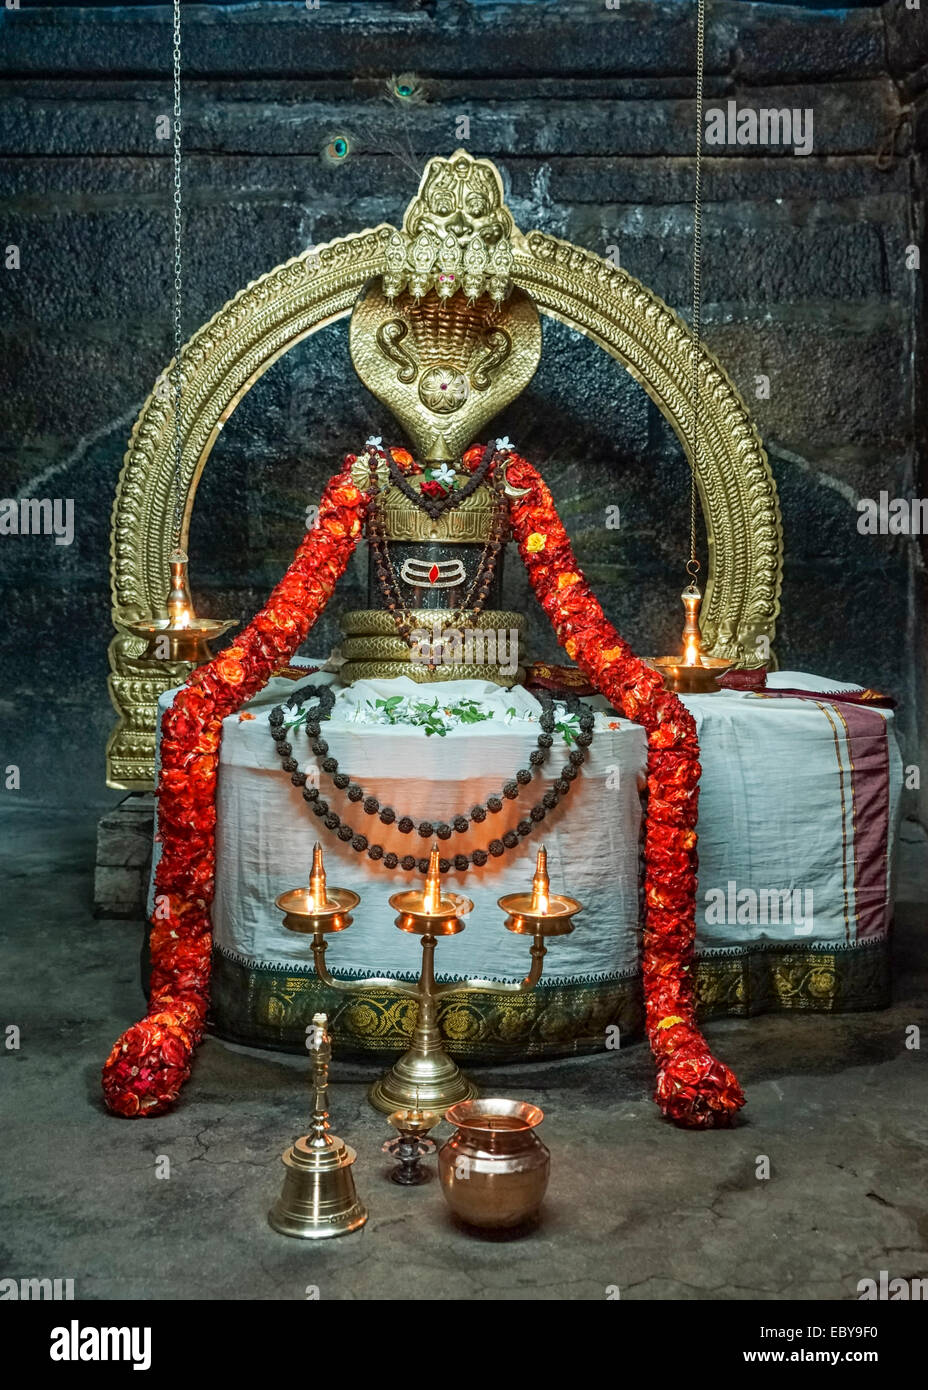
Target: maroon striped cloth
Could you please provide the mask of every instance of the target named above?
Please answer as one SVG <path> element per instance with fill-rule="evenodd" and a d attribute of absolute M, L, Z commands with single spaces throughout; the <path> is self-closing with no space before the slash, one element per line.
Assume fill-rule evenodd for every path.
<path fill-rule="evenodd" d="M 799 698 L 832 703 L 861 705 L 876 708 L 894 709 L 897 705 L 896 699 L 869 688 L 851 691 L 818 691 L 795 688 L 770 688 L 767 684 L 767 666 L 762 666 L 746 670 L 733 669 L 718 679 L 719 687 L 775 698 Z"/>
<path fill-rule="evenodd" d="M 766 688 L 752 692 L 760 698 L 798 698 L 834 704 L 842 704 L 855 705 L 877 709 L 895 709 L 898 703 L 894 698 L 870 689 L 855 691 L 809 691 L 804 689 L 784 688 Z"/>

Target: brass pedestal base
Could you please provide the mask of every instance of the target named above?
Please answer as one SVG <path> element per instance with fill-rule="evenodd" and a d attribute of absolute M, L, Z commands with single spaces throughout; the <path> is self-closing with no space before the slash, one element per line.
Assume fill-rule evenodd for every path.
<path fill-rule="evenodd" d="M 402 1056 L 387 1073 L 370 1088 L 368 1095 L 370 1104 L 381 1113 L 388 1114 L 400 1109 L 425 1109 L 443 1114 L 446 1109 L 459 1101 L 476 1097 L 478 1093 L 477 1089 L 443 1050 L 423 1053 L 413 1047 Z"/>
<path fill-rule="evenodd" d="M 267 1215 L 270 1225 L 281 1234 L 300 1238 L 321 1239 L 349 1233 L 362 1227 L 368 1219 L 368 1213 L 357 1197 L 351 1169 L 357 1154 L 339 1138 L 327 1135 L 324 1140 L 303 1136 L 281 1158 L 287 1169 L 281 1196 Z"/>

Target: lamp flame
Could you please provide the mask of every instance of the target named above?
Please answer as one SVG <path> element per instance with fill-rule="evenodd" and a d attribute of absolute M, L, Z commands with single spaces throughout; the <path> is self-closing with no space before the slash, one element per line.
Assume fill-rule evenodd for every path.
<path fill-rule="evenodd" d="M 166 605 L 170 627 L 175 630 L 185 630 L 190 627 L 193 611 L 193 605 L 189 589 L 187 569 L 187 557 L 184 551 L 174 550 L 170 558 L 170 584 Z"/>
<path fill-rule="evenodd" d="M 535 873 L 533 877 L 530 911 L 532 915 L 547 915 L 550 907 L 550 883 L 547 868 L 547 855 L 546 850 L 543 846 L 538 849 Z"/>
<path fill-rule="evenodd" d="M 441 899 L 441 888 L 438 844 L 434 843 L 431 851 L 423 901 L 423 909 L 426 914 L 437 915 L 440 909 Z"/>
<path fill-rule="evenodd" d="M 314 844 L 312 865 L 309 884 L 308 905 L 308 912 L 322 911 L 327 903 L 327 886 L 321 845 L 318 841 Z"/>

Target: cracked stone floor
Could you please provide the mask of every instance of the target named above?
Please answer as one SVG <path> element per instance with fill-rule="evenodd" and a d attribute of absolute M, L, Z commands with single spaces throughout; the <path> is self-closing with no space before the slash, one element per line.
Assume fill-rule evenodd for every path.
<path fill-rule="evenodd" d="M 122 1122 L 103 1111 L 98 1082 L 100 1064 L 120 1030 L 143 1013 L 138 977 L 141 924 L 93 920 L 90 901 L 96 812 L 68 813 L 20 806 L 2 816 L 5 861 L 0 1022 L 20 1026 L 21 1048 L 2 1055 L 3 1146 L 0 1155 L 0 1277 L 72 1277 L 77 1298 L 305 1299 L 310 1285 L 325 1299 L 391 1298 L 603 1300 L 614 1285 L 623 1299 L 854 1299 L 862 1277 L 928 1276 L 928 1040 L 926 922 L 928 843 L 913 822 L 904 825 L 895 954 L 895 1003 L 884 1012 L 841 1016 L 775 1016 L 710 1024 L 710 1039 L 739 1075 L 750 1099 L 741 1124 L 728 1132 L 687 1134 L 664 1123 L 649 1098 L 652 1067 L 644 1044 L 597 1058 L 474 1071 L 483 1088 L 538 1102 L 547 1114 L 541 1133 L 552 1153 L 552 1179 L 540 1225 L 518 1236 L 471 1236 L 452 1222 L 436 1182 L 404 1190 L 386 1180 L 385 1123 L 365 1102 L 364 1085 L 373 1072 L 335 1060 L 332 1098 L 334 1129 L 357 1149 L 356 1182 L 371 1216 L 362 1233 L 315 1244 L 280 1237 L 265 1222 L 283 1175 L 279 1154 L 300 1130 L 308 1110 L 306 1061 L 206 1040 L 179 1108 L 156 1121 Z M 905 1029 L 920 1024 L 923 1048 L 907 1050 Z M 758 1155 L 770 1157 L 770 1179 L 755 1177 Z M 170 1158 L 170 1179 L 155 1176 L 160 1155 Z"/>

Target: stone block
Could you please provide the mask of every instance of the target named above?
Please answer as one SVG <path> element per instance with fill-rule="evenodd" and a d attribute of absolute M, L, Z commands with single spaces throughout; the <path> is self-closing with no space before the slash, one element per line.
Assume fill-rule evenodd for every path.
<path fill-rule="evenodd" d="M 187 206 L 194 213 L 202 206 L 222 207 L 230 217 L 248 203 L 269 202 L 275 210 L 299 193 L 299 205 L 312 211 L 340 212 L 356 228 L 396 219 L 416 190 L 418 175 L 413 169 L 399 166 L 393 154 L 366 154 L 335 166 L 325 165 L 316 154 L 280 153 L 272 159 L 241 153 L 198 152 L 188 158 L 185 176 Z M 643 160 L 613 153 L 598 156 L 549 153 L 543 163 L 517 149 L 491 152 L 503 174 L 511 207 L 525 230 L 534 226 L 541 206 L 687 204 L 693 196 L 692 152 Z M 55 219 L 101 216 L 148 210 L 153 218 L 163 218 L 169 203 L 170 168 L 164 149 L 149 154 L 112 157 L 104 161 L 44 155 L 7 159 L 1 173 L 8 219 Z M 717 156 L 708 152 L 702 167 L 705 202 L 771 204 L 780 199 L 832 206 L 841 199 L 907 197 L 910 192 L 906 162 L 898 157 L 886 168 L 846 155 L 785 159 L 758 152 Z M 261 106 L 255 103 L 255 120 L 261 119 Z"/>
<path fill-rule="evenodd" d="M 99 918 L 144 918 L 155 821 L 155 796 L 150 794 L 133 794 L 124 798 L 115 808 L 104 815 L 98 824 L 94 887 L 94 915 Z"/>
<path fill-rule="evenodd" d="M 909 625 L 909 595 L 900 584 L 888 582 L 886 573 L 877 566 L 855 572 L 851 594 L 846 565 L 799 559 L 786 551 L 781 612 L 775 645 L 781 668 L 820 673 L 839 680 L 873 686 L 899 699 L 896 721 L 906 761 L 914 761 L 916 716 L 911 657 L 905 638 Z"/>
<path fill-rule="evenodd" d="M 534 226 L 534 209 L 548 202 L 570 208 L 601 205 L 691 204 L 694 185 L 694 159 L 689 155 L 640 159 L 618 156 L 548 156 L 540 176 L 537 160 L 523 158 L 519 152 L 509 152 L 499 160 L 510 181 L 510 203 L 524 229 Z M 755 152 L 749 156 L 730 153 L 718 156 L 706 150 L 702 168 L 704 199 L 707 205 L 752 205 L 759 214 L 781 200 L 831 207 L 842 199 L 908 197 L 910 190 L 905 161 L 894 160 L 886 170 L 877 170 L 872 162 L 846 156 L 775 158 Z"/>
<path fill-rule="evenodd" d="M 793 451 L 807 457 L 840 446 L 864 447 L 895 454 L 906 445 L 911 379 L 910 315 L 902 304 L 876 303 L 871 307 L 801 305 L 758 323 L 711 324 L 705 339 L 747 399 L 763 436 L 780 441 Z M 758 400 L 755 376 L 764 374 L 770 378 L 770 398 Z"/>
<path fill-rule="evenodd" d="M 113 868 L 143 869 L 151 862 L 153 825 L 155 810 L 155 797 L 150 795 L 134 795 L 124 799 L 114 810 L 106 814 L 98 824 L 97 865 Z"/>
<path fill-rule="evenodd" d="M 263 92 L 256 100 L 213 85 L 189 82 L 184 107 L 185 137 L 191 149 L 206 148 L 214 154 L 321 155 L 336 133 L 347 135 L 355 158 L 377 155 L 407 160 L 409 145 L 420 151 L 448 150 L 461 141 L 455 132 L 458 116 L 467 115 L 471 122 L 469 145 L 476 153 L 517 150 L 524 156 L 688 155 L 695 148 L 693 95 L 585 102 L 497 92 L 487 99 L 444 96 L 438 86 L 433 100 L 407 107 L 378 98 L 359 101 L 352 93 L 339 100 L 321 98 L 302 85 L 274 98 Z M 70 156 L 89 155 L 167 157 L 167 144 L 157 138 L 157 120 L 170 110 L 168 86 L 152 84 L 127 92 L 121 84 L 96 83 L 77 100 L 72 92 L 48 92 L 34 84 L 16 84 L 16 94 L 0 105 L 0 151 L 17 155 Z M 812 109 L 814 156 L 870 152 L 881 147 L 898 120 L 897 90 L 888 77 L 871 76 L 862 81 L 758 86 L 737 95 L 741 107 Z M 742 158 L 801 158 L 784 146 L 715 146 L 707 152 Z M 339 166 L 330 166 L 335 184 Z"/>
<path fill-rule="evenodd" d="M 910 294 L 912 273 L 905 269 L 906 199 L 903 194 L 854 200 L 849 206 L 786 200 L 774 205 L 754 199 L 703 203 L 702 295 L 706 305 L 742 305 L 753 311 L 762 306 L 808 300 L 844 302 Z M 581 205 L 559 215 L 565 224 L 557 233 L 604 256 L 615 246 L 620 264 L 672 305 L 689 314 L 692 272 L 692 209 L 685 203 L 668 206 Z"/>
<path fill-rule="evenodd" d="M 669 1 L 627 0 L 615 12 L 583 0 L 532 0 L 531 4 L 446 0 L 421 8 L 354 0 L 309 11 L 300 5 L 201 6 L 185 18 L 185 57 L 190 71 L 199 75 L 238 73 L 254 78 L 286 75 L 316 79 L 344 73 L 386 73 L 410 70 L 432 73 L 487 72 L 503 78 L 583 71 L 633 77 L 657 73 L 690 73 L 694 48 L 693 10 Z M 884 28 L 878 11 L 867 9 L 821 10 L 747 6 L 731 0 L 719 0 L 709 10 L 706 51 L 709 72 L 738 74 L 755 83 L 790 76 L 807 80 L 878 71 L 884 62 Z M 53 72 L 89 76 L 166 73 L 170 59 L 170 12 L 153 9 L 142 19 L 129 7 L 74 10 L 23 8 L 5 28 L 0 70 L 20 74 Z"/>
<path fill-rule="evenodd" d="M 77 445 L 81 446 L 75 462 L 83 459 L 85 449 L 97 441 L 111 420 L 118 426 L 117 442 L 111 458 L 113 488 L 133 420 L 153 386 L 157 374 L 169 359 L 169 318 L 166 310 L 163 324 L 125 321 L 83 326 L 81 335 L 50 334 L 26 329 L 21 322 L 5 321 L 0 329 L 0 349 L 7 364 L 15 363 L 15 372 L 0 397 L 0 448 L 15 460 L 20 454 L 15 442 L 25 434 L 34 443 L 47 440 L 60 461 Z M 105 531 L 109 519 L 106 515 L 102 519 Z"/>
<path fill-rule="evenodd" d="M 99 918 L 133 919 L 144 915 L 144 897 L 143 893 L 144 877 L 139 870 L 104 866 L 96 866 L 94 881 L 94 915 Z"/>
<path fill-rule="evenodd" d="M 904 0 L 899 4 L 884 4 L 880 10 L 880 17 L 885 27 L 887 60 L 890 71 L 904 81 L 915 79 L 914 86 L 925 87 L 925 69 L 928 64 L 928 12 L 923 7 L 913 8 Z"/>
<path fill-rule="evenodd" d="M 882 70 L 885 62 L 884 26 L 879 8 L 819 10 L 796 5 L 770 7 L 750 5 L 735 19 L 730 10 L 724 16 L 737 29 L 735 61 L 738 79 L 753 85 L 775 80 L 785 74 L 796 74 L 814 80 L 858 74 L 873 74 Z"/>

